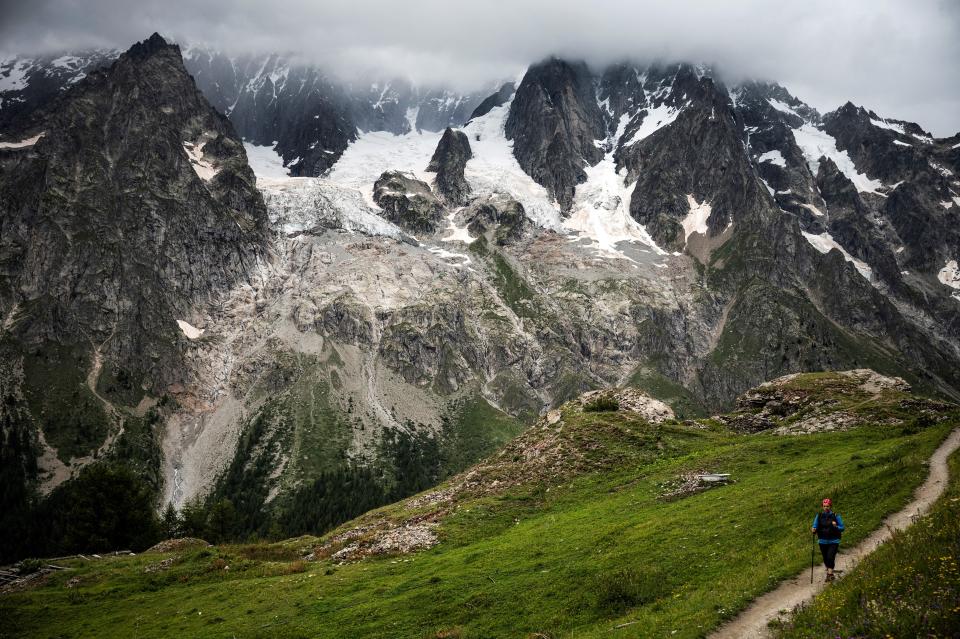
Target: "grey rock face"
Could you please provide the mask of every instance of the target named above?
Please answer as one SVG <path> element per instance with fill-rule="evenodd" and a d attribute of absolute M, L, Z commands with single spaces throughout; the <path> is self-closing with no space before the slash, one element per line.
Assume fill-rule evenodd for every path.
<path fill-rule="evenodd" d="M 894 120 L 885 121 L 873 112 L 848 102 L 837 110 L 824 116 L 823 121 L 825 131 L 835 138 L 839 149 L 847 151 L 863 173 L 887 183 L 917 179 L 920 175 L 936 173 L 927 160 L 929 153 L 920 139 L 932 140 L 932 136 L 915 124 Z M 907 133 L 914 130 L 915 134 Z"/>
<path fill-rule="evenodd" d="M 654 97 L 641 121 L 633 123 L 631 128 L 643 126 L 646 119 L 666 110 L 677 112 L 672 123 L 617 151 L 617 164 L 627 169 L 629 178 L 638 179 L 630 203 L 630 214 L 643 225 L 661 245 L 682 248 L 684 237 L 680 222 L 690 210 L 689 195 L 698 203 L 709 203 L 712 211 L 707 221 L 710 236 L 720 233 L 731 223 L 773 216 L 773 201 L 756 178 L 755 172 L 744 152 L 740 130 L 731 111 L 725 89 L 706 76 L 698 77 L 693 68 L 682 65 L 672 69 L 672 73 L 664 71 L 648 76 L 646 92 Z"/>
<path fill-rule="evenodd" d="M 584 166 L 596 164 L 605 154 L 596 146 L 595 141 L 606 137 L 604 119 L 597 102 L 592 77 L 584 63 L 573 64 L 553 58 L 530 67 L 516 92 L 505 127 L 506 137 L 514 141 L 513 152 L 522 168 L 568 211 L 572 203 L 575 187 L 586 179 Z"/>
<path fill-rule="evenodd" d="M 872 213 L 859 195 L 853 183 L 839 170 L 834 162 L 828 158 L 821 158 L 816 181 L 816 185 L 828 208 L 830 215 L 828 227 L 831 235 L 852 254 L 868 263 L 886 282 L 898 282 L 900 278 L 900 270 L 893 253 L 886 243 L 882 233 L 875 223 L 871 221 Z"/>
<path fill-rule="evenodd" d="M 809 123 L 820 123 L 819 113 L 790 94 L 782 87 L 775 84 L 748 82 L 734 89 L 731 93 L 735 116 L 745 131 L 748 150 L 760 177 L 771 191 L 779 207 L 801 219 L 804 228 L 820 234 L 825 222 L 818 213 L 823 213 L 827 208 L 814 184 L 814 177 L 802 151 L 796 143 L 792 128 Z M 771 152 L 779 153 L 782 163 L 768 159 Z M 782 105 L 779 110 L 772 104 Z"/>
<path fill-rule="evenodd" d="M 498 91 L 486 97 L 473 111 L 469 117 L 470 120 L 487 114 L 494 108 L 504 105 L 510 98 L 516 90 L 515 86 L 513 82 L 509 82 L 502 85 Z"/>
<path fill-rule="evenodd" d="M 442 217 L 442 204 L 427 184 L 423 182 L 397 171 L 388 171 L 383 173 L 374 185 L 373 200 L 384 210 L 384 217 L 407 231 L 418 233 L 433 233 Z"/>
<path fill-rule="evenodd" d="M 464 176 L 465 167 L 472 154 L 467 136 L 463 132 L 447 128 L 442 136 L 426 170 L 437 174 L 435 184 L 438 192 L 449 204 L 460 205 L 466 202 L 470 193 L 470 187 Z"/>
<path fill-rule="evenodd" d="M 244 139 L 256 145 L 274 147 L 293 175 L 318 175 L 330 168 L 356 136 L 356 125 L 351 95 L 316 68 L 296 63 L 276 55 L 249 55 L 232 58 L 215 51 L 190 48 L 185 55 L 185 64 L 196 80 L 198 86 L 218 109 L 229 116 L 235 127 Z"/>
<path fill-rule="evenodd" d="M 474 199 L 465 211 L 465 217 L 468 221 L 468 228 L 474 235 L 486 235 L 489 230 L 493 232 L 491 239 L 498 245 L 504 245 L 516 241 L 522 234 L 528 222 L 522 204 L 506 195 L 495 195 Z"/>
<path fill-rule="evenodd" d="M 265 251 L 268 235 L 266 211 L 244 152 L 231 124 L 208 104 L 183 67 L 178 48 L 156 35 L 130 49 L 108 68 L 93 71 L 45 109 L 32 115 L 30 128 L 7 134 L 5 140 L 42 135 L 34 145 L 0 151 L 0 313 L 5 317 L 18 308 L 11 332 L 25 344 L 75 344 L 94 349 L 154 393 L 179 380 L 178 353 L 184 338 L 175 320 L 188 318 L 195 303 L 205 301 L 242 278 Z"/>

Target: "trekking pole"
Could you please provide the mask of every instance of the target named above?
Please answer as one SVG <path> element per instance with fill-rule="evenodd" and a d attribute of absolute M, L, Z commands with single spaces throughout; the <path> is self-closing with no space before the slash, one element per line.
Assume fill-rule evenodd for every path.
<path fill-rule="evenodd" d="M 814 566 L 815 561 L 816 541 L 816 533 L 813 533 L 812 536 L 811 557 L 811 562 L 810 583 L 813 584 Z"/>

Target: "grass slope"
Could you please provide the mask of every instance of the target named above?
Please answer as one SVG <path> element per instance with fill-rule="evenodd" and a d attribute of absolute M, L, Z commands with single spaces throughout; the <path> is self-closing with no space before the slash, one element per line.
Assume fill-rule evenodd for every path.
<path fill-rule="evenodd" d="M 232 546 L 95 561 L 64 560 L 73 570 L 54 574 L 34 590 L 0 596 L 0 636 L 47 637 L 524 637 L 701 637 L 781 580 L 802 570 L 809 562 L 808 523 L 822 495 L 833 496 L 847 523 L 846 543 L 855 544 L 880 524 L 883 516 L 902 507 L 926 475 L 925 460 L 960 419 L 954 407 L 917 426 L 918 407 L 898 391 L 886 391 L 878 399 L 857 403 L 863 414 L 872 401 L 877 407 L 878 422 L 843 431 L 800 436 L 738 435 L 708 420 L 695 427 L 674 422 L 656 426 L 623 412 L 586 413 L 566 405 L 559 425 L 534 427 L 487 461 L 481 486 L 463 491 L 453 503 L 437 506 L 409 500 L 377 510 L 319 540 L 306 537 L 271 546 Z M 440 544 L 412 555 L 374 557 L 341 566 L 326 560 L 304 563 L 297 558 L 347 528 L 386 519 L 401 520 L 417 513 L 438 516 Z M 735 483 L 671 501 L 661 497 L 680 475 L 693 471 L 730 472 Z M 549 438 L 563 454 L 552 458 L 535 438 Z M 146 568 L 173 557 L 168 568 L 147 572 Z M 440 491 L 464 481 L 465 475 L 450 479 Z"/>
<path fill-rule="evenodd" d="M 781 639 L 796 639 L 808 637 L 960 637 L 960 511 L 960 452 L 952 454 L 950 461 L 950 487 L 929 513 L 905 531 L 895 533 L 892 539 L 864 560 L 844 579 L 830 586 L 775 634 Z"/>

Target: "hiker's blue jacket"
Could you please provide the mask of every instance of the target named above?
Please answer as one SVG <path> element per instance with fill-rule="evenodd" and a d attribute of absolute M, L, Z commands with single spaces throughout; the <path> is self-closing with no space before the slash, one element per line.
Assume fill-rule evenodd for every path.
<path fill-rule="evenodd" d="M 819 544 L 840 544 L 840 534 L 844 531 L 845 527 L 841 516 L 837 513 L 831 511 L 830 513 L 818 513 L 813 520 L 811 527 L 818 529 L 817 533 L 819 538 Z M 826 526 L 817 526 L 820 521 L 821 517 L 829 516 L 836 519 L 837 525 L 835 529 L 825 522 Z M 826 534 L 820 534 L 822 529 Z M 833 532 L 836 533 L 834 538 Z"/>

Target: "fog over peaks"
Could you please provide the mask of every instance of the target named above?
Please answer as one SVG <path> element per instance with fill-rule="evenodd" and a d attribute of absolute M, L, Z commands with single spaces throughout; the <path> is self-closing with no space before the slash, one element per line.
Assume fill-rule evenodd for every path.
<path fill-rule="evenodd" d="M 204 44 L 232 53 L 275 52 L 294 54 L 345 76 L 370 73 L 408 78 L 417 84 L 472 89 L 519 75 L 528 64 L 551 54 L 584 60 L 596 67 L 621 59 L 701 61 L 713 64 L 729 77 L 776 80 L 821 111 L 831 110 L 848 100 L 873 109 L 883 116 L 916 121 L 940 137 L 960 131 L 960 3 L 949 0 L 846 0 L 808 0 L 801 2 L 673 0 L 669 3 L 631 0 L 530 0 L 465 2 L 434 0 L 322 2 L 299 0 L 276 3 L 248 0 L 150 0 L 140 1 L 8 0 L 2 3 L 0 46 L 6 54 L 51 52 L 102 46 L 124 48 L 156 31 L 181 43 Z"/>

